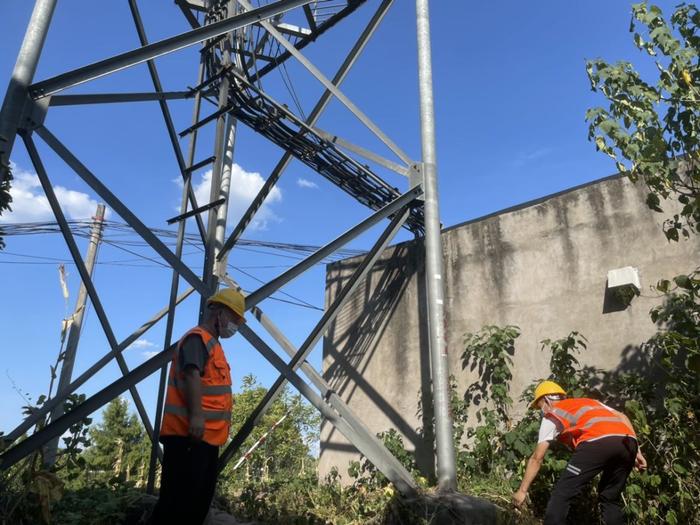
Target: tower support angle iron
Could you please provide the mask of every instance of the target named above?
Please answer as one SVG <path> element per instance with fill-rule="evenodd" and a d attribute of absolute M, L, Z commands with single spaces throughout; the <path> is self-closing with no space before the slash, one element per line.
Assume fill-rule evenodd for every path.
<path fill-rule="evenodd" d="M 147 487 L 153 491 L 156 461 L 161 452 L 157 441 L 164 396 L 166 367 L 175 350 L 172 335 L 177 305 L 194 291 L 202 301 L 223 283 L 237 287 L 226 271 L 232 251 L 289 164 L 296 158 L 371 210 L 369 217 L 290 269 L 248 294 L 247 308 L 291 360 L 286 363 L 251 326 L 244 325 L 239 332 L 281 375 L 221 456 L 220 470 L 228 463 L 286 383 L 291 384 L 404 494 L 413 494 L 418 488 L 411 476 L 306 359 L 401 227 L 425 238 L 427 301 L 439 489 L 447 491 L 456 489 L 448 384 L 449 372 L 444 330 L 442 250 L 440 239 L 428 0 L 416 0 L 422 161 L 415 161 L 339 88 L 392 5 L 394 0 L 264 0 L 255 7 L 247 0 L 176 1 L 192 30 L 155 42 L 149 42 L 136 0 L 128 0 L 140 47 L 37 82 L 33 78 L 57 1 L 37 0 L 0 113 L 0 176 L 4 177 L 17 134 L 21 136 L 111 348 L 109 352 L 59 393 L 41 412 L 55 411 L 50 423 L 20 442 L 16 439 L 40 420 L 34 413 L 5 437 L 7 448 L 0 456 L 0 469 L 8 468 L 123 392 L 130 392 L 153 446 Z M 55 106 L 151 101 L 160 105 L 164 126 L 184 182 L 179 216 L 174 217 L 178 230 L 174 251 L 161 241 L 116 194 L 83 162 L 42 123 L 45 113 Z M 34 140 L 36 134 L 173 269 L 167 307 L 123 342 L 118 342 L 71 233 Z M 388 219 L 388 225 L 300 347 L 296 349 L 261 308 L 262 301 L 374 225 Z M 283 150 L 281 158 L 230 235 L 226 236 L 228 199 L 237 128 L 245 125 Z M 319 37 L 367 3 L 375 12 L 333 77 L 327 77 L 301 52 L 307 46 L 324 44 Z M 322 84 L 324 91 L 308 117 L 296 114 L 263 89 L 264 77 L 294 58 Z M 319 130 L 316 123 L 332 99 L 337 98 L 387 149 L 393 160 L 342 138 L 342 130 Z M 164 91 L 154 59 L 192 45 L 202 46 L 195 87 Z M 154 92 L 62 94 L 67 89 L 145 62 L 154 88 Z M 167 324 L 162 351 L 131 371 L 125 362 L 121 351 L 164 316 Z M 65 415 L 55 410 L 64 399 L 113 359 L 123 375 Z M 199 276 L 182 261 L 185 223 L 194 218 L 204 247 L 204 270 Z M 189 142 L 186 154 L 182 151 L 168 103 L 178 99 L 193 99 L 192 124 L 184 135 Z M 161 372 L 153 425 L 139 395 L 137 384 L 157 371 Z M 197 203 L 192 187 L 192 172 L 211 164 L 213 169 L 210 203 Z M 196 160 L 200 129 L 214 125 L 213 148 Z M 407 186 L 402 192 L 381 176 L 382 168 L 404 175 Z M 299 11 L 308 28 L 282 22 L 290 11 Z M 217 105 L 208 117 L 201 114 L 206 100 Z M 180 278 L 192 287 L 178 296 Z M 301 367 L 311 384 L 296 372 Z"/>

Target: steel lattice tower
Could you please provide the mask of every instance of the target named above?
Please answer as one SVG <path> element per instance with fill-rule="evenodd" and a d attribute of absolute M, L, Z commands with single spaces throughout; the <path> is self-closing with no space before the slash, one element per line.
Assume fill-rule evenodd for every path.
<path fill-rule="evenodd" d="M 174 0 L 193 29 L 184 33 L 150 44 L 135 0 L 128 0 L 141 47 L 41 81 L 33 82 L 37 65 L 57 0 L 37 0 L 0 113 L 0 169 L 4 178 L 16 136 L 22 139 L 112 350 L 4 438 L 8 448 L 0 457 L 0 468 L 7 469 L 128 389 L 153 446 L 148 488 L 153 487 L 167 366 L 175 350 L 172 339 L 174 313 L 179 302 L 194 291 L 204 300 L 220 286 L 239 287 L 226 273 L 227 257 L 293 158 L 299 160 L 371 210 L 369 217 L 247 296 L 245 305 L 290 359 L 287 363 L 246 324 L 239 333 L 279 371 L 279 378 L 220 456 L 221 471 L 286 384 L 290 383 L 404 494 L 415 493 L 416 485 L 409 474 L 305 359 L 398 231 L 404 227 L 425 240 L 428 310 L 432 381 L 435 415 L 438 482 L 441 490 L 455 490 L 456 482 L 449 404 L 447 356 L 444 333 L 442 269 L 435 148 L 428 0 L 416 0 L 422 155 L 420 162 L 412 159 L 338 88 L 393 4 L 393 0 L 264 0 L 252 5 L 252 0 Z M 47 112 L 52 106 L 150 101 L 160 105 L 164 123 L 184 183 L 175 252 L 171 251 L 122 201 L 43 124 Z M 36 134 L 173 269 L 168 307 L 127 338 L 118 343 L 52 187 L 34 141 Z M 364 259 L 299 348 L 295 348 L 259 307 L 265 298 L 362 233 L 386 219 L 390 221 Z M 245 125 L 284 151 L 258 194 L 231 233 L 226 237 L 227 209 L 236 126 Z M 290 60 L 299 61 L 326 89 L 307 117 L 299 116 L 270 96 L 263 88 L 264 77 Z M 323 45 L 322 35 L 366 4 L 375 12 L 333 77 L 328 79 L 302 52 L 309 45 Z M 319 118 L 333 98 L 340 102 L 398 158 L 392 161 L 342 139 L 342 129 L 332 135 L 316 127 Z M 154 90 L 148 93 L 61 95 L 66 89 L 144 62 L 148 67 Z M 164 91 L 153 59 L 191 45 L 201 45 L 197 86 L 179 91 Z M 14 442 L 112 359 L 118 363 L 123 376 L 25 440 Z M 164 315 L 167 319 L 165 350 L 130 371 L 120 353 Z M 197 275 L 181 261 L 187 218 L 193 218 L 205 249 L 203 275 Z M 155 372 L 161 372 L 155 422 L 151 423 L 136 387 L 137 383 Z M 178 133 L 175 129 L 167 101 L 190 98 L 194 105 L 192 126 Z M 206 205 L 196 202 L 190 179 L 194 171 L 212 165 L 211 201 Z M 205 126 L 215 127 L 214 154 L 204 159 L 195 158 L 198 132 Z M 400 192 L 371 169 L 366 161 L 405 176 L 405 190 Z M 178 279 L 182 278 L 192 287 L 178 296 Z M 306 27 L 285 22 L 293 13 Z M 300 367 L 310 381 L 310 385 L 295 372 Z M 187 139 L 187 151 L 183 150 L 180 139 Z"/>

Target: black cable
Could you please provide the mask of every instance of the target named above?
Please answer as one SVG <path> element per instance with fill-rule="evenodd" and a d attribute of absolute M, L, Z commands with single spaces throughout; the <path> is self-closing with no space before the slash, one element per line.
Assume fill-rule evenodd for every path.
<path fill-rule="evenodd" d="M 144 240 L 131 240 L 127 236 L 135 234 L 129 225 L 113 221 L 104 220 L 102 242 L 117 249 L 132 255 L 136 258 L 110 261 L 98 261 L 97 264 L 128 267 L 158 267 L 171 269 L 170 265 L 155 258 L 144 255 L 129 248 L 150 246 Z M 247 251 L 299 261 L 318 250 L 318 246 L 240 239 L 238 248 L 243 251 Z M 4 236 L 59 233 L 60 229 L 56 222 L 16 223 L 1 227 Z M 36 260 L 32 261 L 0 261 L 3 264 L 53 264 L 58 263 L 73 264 L 73 260 L 0 251 L 0 254 L 10 255 Z M 76 237 L 91 238 L 92 221 L 82 220 L 68 221 L 70 229 Z M 320 311 L 323 309 L 279 289 L 278 293 L 292 300 L 287 300 L 271 296 L 270 299 Z M 246 267 L 237 267 L 229 264 L 229 267 L 238 271 L 260 283 L 266 282 L 246 271 L 246 269 L 289 268 L 289 265 L 266 265 Z M 178 234 L 170 229 L 150 228 L 154 234 L 164 238 L 164 244 L 173 245 Z M 192 255 L 203 252 L 203 248 L 196 234 L 185 235 L 184 243 L 197 251 L 183 255 Z M 344 249 L 336 252 L 336 256 L 351 256 L 366 253 L 361 251 Z M 332 257 L 327 257 L 322 262 L 332 261 Z M 145 261 L 149 264 L 136 264 L 141 260 Z M 287 253 L 277 253 L 269 250 L 275 250 Z M 268 249 L 256 249 L 255 247 Z M 290 254 L 301 254 L 296 256 Z"/>
<path fill-rule="evenodd" d="M 280 290 L 277 290 L 277 293 L 280 293 L 290 298 L 303 303 L 307 306 L 313 308 L 317 310 L 323 311 L 323 309 L 315 306 L 309 303 Z M 239 267 L 232 266 L 231 264 L 227 266 L 238 271 L 262 284 L 265 284 L 265 281 L 262 280 L 243 270 Z"/>

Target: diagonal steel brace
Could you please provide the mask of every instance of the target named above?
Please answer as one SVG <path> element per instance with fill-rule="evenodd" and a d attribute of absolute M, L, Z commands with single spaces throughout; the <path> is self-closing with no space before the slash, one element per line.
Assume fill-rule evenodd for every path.
<path fill-rule="evenodd" d="M 62 232 L 67 245 L 76 265 L 99 320 L 114 354 L 122 374 L 125 376 L 129 373 L 129 369 L 121 353 L 116 351 L 118 344 L 98 294 L 91 279 L 57 199 L 35 145 L 31 137 L 27 133 L 22 133 L 22 138 L 24 142 L 52 210 Z M 136 387 L 131 387 L 130 391 L 135 405 L 143 423 L 149 439 L 153 439 L 153 428 L 142 401 Z"/>
<path fill-rule="evenodd" d="M 397 214 L 376 242 L 372 249 L 355 271 L 334 302 L 327 310 L 288 364 L 293 371 L 300 366 L 349 298 L 369 272 L 381 255 L 388 244 L 401 227 L 410 212 L 406 207 L 402 212 Z M 252 431 L 261 417 L 272 405 L 283 389 L 287 382 L 286 375 L 280 375 L 279 377 L 266 393 L 264 397 L 248 417 L 241 428 L 224 451 L 224 456 L 230 455 L 239 448 Z"/>

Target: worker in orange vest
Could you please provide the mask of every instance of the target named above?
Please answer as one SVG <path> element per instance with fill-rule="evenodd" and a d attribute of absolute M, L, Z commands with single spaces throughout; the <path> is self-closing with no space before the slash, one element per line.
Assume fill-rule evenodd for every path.
<path fill-rule="evenodd" d="M 161 479 L 160 495 L 151 519 L 152 525 L 163 524 L 185 523 L 189 525 L 201 524 L 206 518 L 216 485 L 219 446 L 228 440 L 233 402 L 232 398 L 230 368 L 218 338 L 231 338 L 244 321 L 245 303 L 243 295 L 234 289 L 222 289 L 207 300 L 207 315 L 203 323 L 187 332 L 179 342 L 171 363 L 160 438 L 164 448 Z"/>
<path fill-rule="evenodd" d="M 544 525 L 565 524 L 571 500 L 598 474 L 602 472 L 598 487 L 598 492 L 602 516 L 606 525 L 623 524 L 625 520 L 621 504 L 621 494 L 629 474 L 635 465 L 640 470 L 646 469 L 647 463 L 639 448 L 634 430 L 628 417 L 596 400 L 584 398 L 567 398 L 564 389 L 553 381 L 544 381 L 537 386 L 531 408 L 539 408 L 543 414 L 537 446 L 528 461 L 521 485 L 512 498 L 515 505 L 519 506 L 524 503 L 528 489 L 538 473 L 545 455 L 552 441 L 556 439 L 574 451 L 552 492 L 547 507 L 544 520 Z"/>

